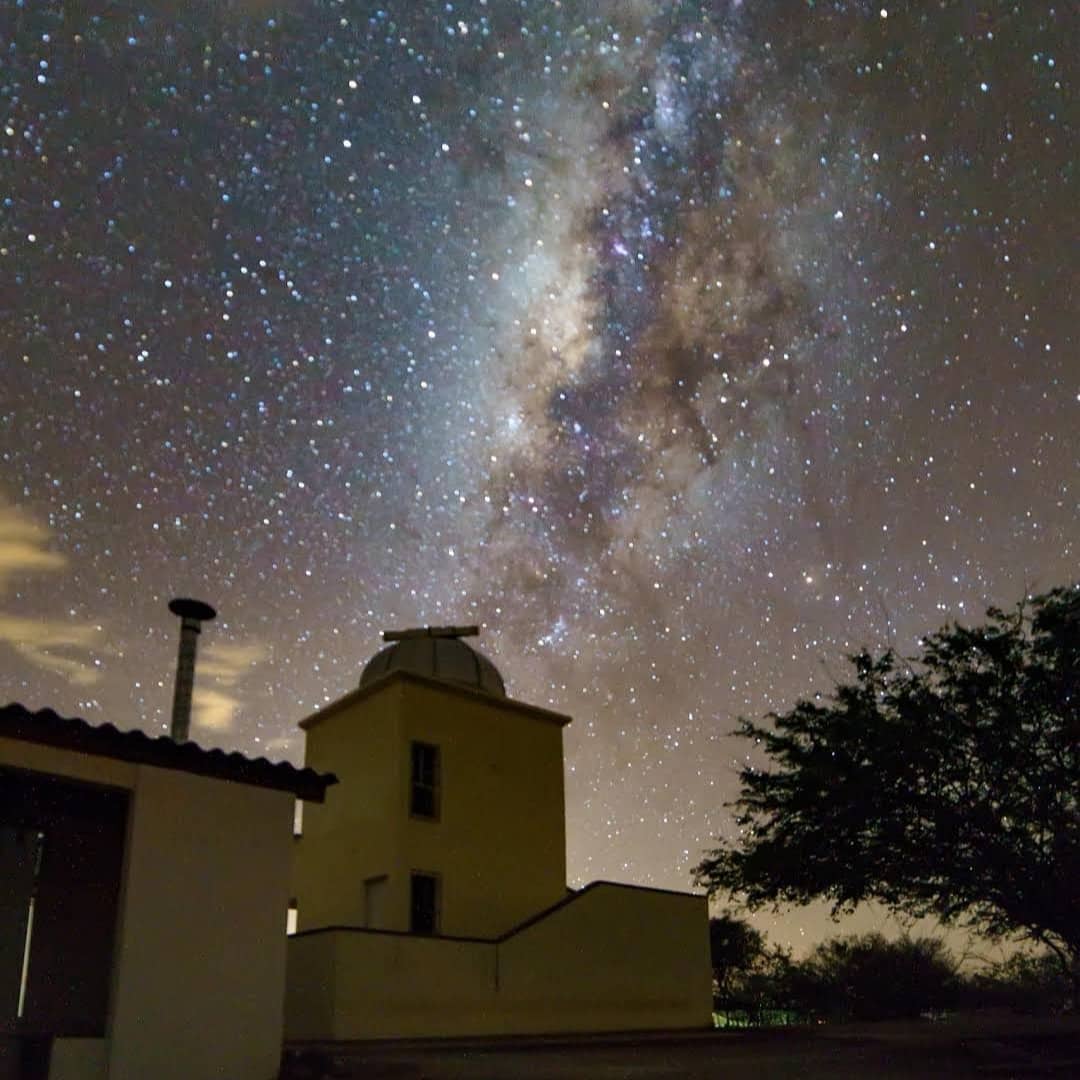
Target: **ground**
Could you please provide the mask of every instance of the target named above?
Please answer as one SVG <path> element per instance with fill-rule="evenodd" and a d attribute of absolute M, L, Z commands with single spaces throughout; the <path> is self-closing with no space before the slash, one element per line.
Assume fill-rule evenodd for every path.
<path fill-rule="evenodd" d="M 687 1034 L 606 1037 L 342 1044 L 305 1049 L 320 1056 L 323 1067 L 284 1073 L 282 1077 L 335 1077 L 378 1080 L 658 1080 L 662 1078 L 744 1080 L 832 1080 L 841 1077 L 893 1080 L 965 1080 L 972 1078 L 1080 1077 L 1080 1020 L 1047 1021 L 998 1017 L 943 1023 L 898 1023 Z"/>

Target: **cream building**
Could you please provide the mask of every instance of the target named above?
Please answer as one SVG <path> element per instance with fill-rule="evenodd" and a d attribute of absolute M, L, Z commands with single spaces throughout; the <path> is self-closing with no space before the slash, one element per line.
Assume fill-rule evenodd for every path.
<path fill-rule="evenodd" d="M 402 631 L 366 665 L 357 689 L 304 720 L 307 768 L 334 772 L 340 781 L 322 804 L 307 806 L 293 864 L 297 933 L 289 940 L 285 1035 L 295 1040 L 703 1028 L 712 1022 L 706 897 L 602 882 L 572 892 L 566 885 L 562 731 L 570 717 L 509 698 L 495 665 L 462 639 L 475 628 Z"/>
<path fill-rule="evenodd" d="M 277 1075 L 281 1052 L 286 951 L 285 920 L 290 888 L 295 800 L 321 800 L 332 777 L 174 741 L 12 706 L 0 708 L 0 1080 L 268 1080 Z"/>

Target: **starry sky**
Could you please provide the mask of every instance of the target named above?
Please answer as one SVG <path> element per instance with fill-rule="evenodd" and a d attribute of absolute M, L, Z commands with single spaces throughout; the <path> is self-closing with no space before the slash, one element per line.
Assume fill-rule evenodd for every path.
<path fill-rule="evenodd" d="M 914 650 L 920 633 L 1077 577 L 1080 360 L 1077 356 L 1077 111 L 1069 70 L 1080 36 L 1066 3 L 720 0 L 382 0 L 11 2 L 0 20 L 0 699 L 161 733 L 169 720 L 177 629 L 167 598 L 194 594 L 220 609 L 203 636 L 192 734 L 199 742 L 300 761 L 297 720 L 352 688 L 385 627 L 474 622 L 515 697 L 574 715 L 566 734 L 569 868 L 573 884 L 600 877 L 681 888 L 712 837 L 733 835 L 728 801 L 749 748 L 728 736 L 738 716 L 782 709 L 844 674 L 844 655 L 862 645 Z M 798 945 L 834 929 L 815 909 L 760 916 L 773 941 Z"/>

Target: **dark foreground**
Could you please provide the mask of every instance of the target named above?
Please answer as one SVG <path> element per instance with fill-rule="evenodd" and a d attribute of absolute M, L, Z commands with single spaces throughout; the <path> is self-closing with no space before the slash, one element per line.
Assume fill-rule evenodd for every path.
<path fill-rule="evenodd" d="M 328 1045 L 304 1050 L 313 1056 L 281 1074 L 291 1080 L 331 1077 L 397 1080 L 563 1080 L 579 1078 L 642 1080 L 720 1078 L 724 1080 L 828 1080 L 866 1077 L 887 1080 L 961 1080 L 965 1078 L 1080 1077 L 1080 1022 L 984 1018 L 936 1024 L 892 1023 L 691 1034 L 521 1040 L 408 1042 Z"/>

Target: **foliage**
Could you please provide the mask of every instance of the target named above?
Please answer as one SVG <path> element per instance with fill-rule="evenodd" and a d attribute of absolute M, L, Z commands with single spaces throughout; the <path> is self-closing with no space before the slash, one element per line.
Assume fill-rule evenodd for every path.
<path fill-rule="evenodd" d="M 800 1003 L 805 1011 L 838 1020 L 873 1020 L 897 1018 L 915 1018 L 929 1011 L 942 1011 L 955 1008 L 960 986 L 954 961 L 941 940 L 932 938 L 888 940 L 880 933 L 831 938 L 818 945 L 801 967 Z"/>
<path fill-rule="evenodd" d="M 762 933 L 746 921 L 728 913 L 709 919 L 710 951 L 716 997 L 726 997 L 731 995 L 738 985 L 759 966 L 766 953 L 765 939 Z"/>
<path fill-rule="evenodd" d="M 834 937 L 818 944 L 806 958 L 797 962 L 783 949 L 768 946 L 762 934 L 745 921 L 727 914 L 710 921 L 711 937 L 718 947 L 714 952 L 714 1008 L 723 1027 L 767 1026 L 825 1020 L 835 1022 L 908 1019 L 963 1010 L 994 1008 L 1044 1016 L 1065 1011 L 1072 1001 L 1072 985 L 1052 952 L 1012 954 L 1008 959 L 964 975 L 942 940 L 930 937 L 889 939 L 878 933 Z"/>
<path fill-rule="evenodd" d="M 956 1007 L 960 986 L 954 962 L 941 940 L 930 938 L 890 940 L 879 934 L 833 938 L 818 945 L 804 961 L 794 961 L 786 950 L 768 947 L 762 934 L 744 920 L 728 914 L 710 920 L 710 936 L 713 947 L 714 1006 L 727 1026 L 799 1022 L 813 1019 L 868 1020 L 918 1016 L 928 1011 L 943 1011 Z"/>
<path fill-rule="evenodd" d="M 1020 951 L 1006 960 L 975 973 L 966 981 L 964 998 L 966 1006 L 976 1008 L 1004 1008 L 1012 1011 L 1046 1015 L 1065 1011 L 1072 1005 L 1073 982 L 1062 969 L 1059 959 L 1051 952 L 1033 953 Z"/>
<path fill-rule="evenodd" d="M 714 1010 L 723 1017 L 724 1026 L 741 1026 L 791 1022 L 804 1017 L 792 1010 L 789 976 L 791 961 L 789 954 L 779 947 L 768 947 L 763 934 L 745 920 L 728 913 L 709 920 L 711 958 L 714 978 Z"/>
<path fill-rule="evenodd" d="M 1080 963 L 1080 773 L 1080 585 L 1035 597 L 1010 613 L 990 609 L 987 624 L 971 629 L 951 624 L 924 640 L 920 655 L 905 663 L 892 650 L 877 658 L 864 651 L 853 657 L 854 680 L 837 686 L 829 700 L 801 701 L 766 725 L 742 719 L 737 733 L 762 745 L 774 767 L 766 771 L 744 768 L 736 807 L 742 840 L 711 852 L 697 868 L 697 879 L 713 893 L 741 894 L 751 906 L 828 898 L 838 913 L 871 898 L 913 916 L 933 914 L 947 922 L 961 922 L 991 937 L 1018 934 L 1051 949 L 1074 975 Z"/>

